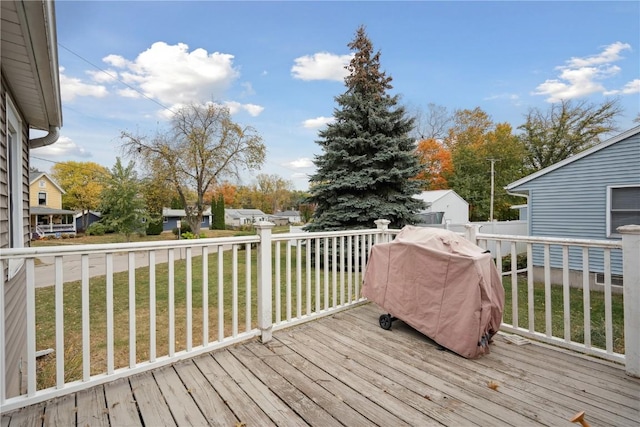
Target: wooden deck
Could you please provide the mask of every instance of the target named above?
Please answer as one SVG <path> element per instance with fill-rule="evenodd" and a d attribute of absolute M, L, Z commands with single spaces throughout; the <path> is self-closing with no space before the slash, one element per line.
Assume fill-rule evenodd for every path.
<path fill-rule="evenodd" d="M 275 333 L 273 341 L 265 345 L 252 341 L 176 364 L 2 415 L 2 427 L 53 425 L 68 426 L 199 425 L 241 426 L 301 425 L 332 426 L 422 426 L 437 425 L 526 426 L 530 425 L 577 426 L 568 420 L 576 413 L 584 410 L 591 426 L 638 426 L 640 422 L 640 380 L 628 377 L 619 366 L 536 344 L 515 345 L 498 336 L 490 354 L 476 360 L 467 360 L 447 351 L 442 351 L 430 340 L 398 320 L 388 332 L 378 326 L 379 309 L 371 303 L 333 316 Z"/>

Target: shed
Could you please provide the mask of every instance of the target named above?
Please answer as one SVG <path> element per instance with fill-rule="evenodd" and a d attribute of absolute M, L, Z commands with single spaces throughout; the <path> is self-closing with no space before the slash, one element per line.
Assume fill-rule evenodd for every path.
<path fill-rule="evenodd" d="M 466 224 L 469 220 L 469 204 L 453 190 L 439 190 L 425 191 L 413 197 L 424 201 L 427 206 L 425 210 L 418 212 L 418 215 L 425 217 L 438 217 L 439 223 Z M 430 223 L 434 223 L 432 220 Z"/>

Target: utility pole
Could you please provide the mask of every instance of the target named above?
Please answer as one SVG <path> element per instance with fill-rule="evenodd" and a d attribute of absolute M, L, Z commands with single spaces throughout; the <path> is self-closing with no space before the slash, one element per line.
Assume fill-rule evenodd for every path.
<path fill-rule="evenodd" d="M 491 159 L 486 159 L 491 162 L 491 181 L 490 202 L 490 216 L 489 221 L 493 223 L 494 211 L 494 173 L 495 169 L 494 168 L 495 162 L 500 160 L 493 158 L 489 158 Z"/>

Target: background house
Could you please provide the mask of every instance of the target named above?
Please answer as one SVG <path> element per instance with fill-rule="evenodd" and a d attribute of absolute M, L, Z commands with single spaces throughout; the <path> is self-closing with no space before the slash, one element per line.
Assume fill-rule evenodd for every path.
<path fill-rule="evenodd" d="M 66 210 L 62 209 L 62 197 L 64 190 L 50 177 L 46 173 L 40 172 L 30 172 L 29 176 L 30 184 L 30 197 L 29 201 L 30 211 L 30 220 L 31 234 L 32 238 L 40 238 L 51 235 L 59 236 L 62 234 L 76 234 L 76 225 L 74 219 L 74 211 Z"/>
<path fill-rule="evenodd" d="M 458 224 L 466 224 L 469 220 L 469 204 L 453 190 L 434 190 L 430 191 L 425 191 L 418 195 L 414 195 L 415 198 L 425 201 L 427 208 L 417 214 L 421 217 L 421 224 L 441 224 L 445 223 Z"/>
<path fill-rule="evenodd" d="M 163 208 L 162 212 L 163 220 L 163 231 L 171 231 L 177 227 L 177 221 L 182 221 L 181 225 L 183 228 L 186 223 L 186 213 L 184 209 L 179 209 Z M 201 228 L 209 228 L 212 222 L 212 216 L 211 209 L 209 206 L 203 213 Z"/>
<path fill-rule="evenodd" d="M 225 209 L 225 224 L 229 226 L 236 227 L 247 225 L 251 225 L 259 221 L 268 221 L 268 215 L 258 209 Z"/>
<path fill-rule="evenodd" d="M 301 215 L 299 211 L 292 210 L 288 210 L 286 211 L 278 212 L 274 215 L 281 217 L 285 217 L 288 219 L 288 223 L 293 224 L 297 224 L 302 223 L 302 220 Z"/>
<path fill-rule="evenodd" d="M 92 224 L 101 220 L 101 212 L 94 211 L 90 210 L 85 210 L 81 212 L 76 212 L 74 216 L 76 229 L 79 232 L 85 232 L 88 227 Z"/>
<path fill-rule="evenodd" d="M 62 124 L 62 117 L 54 3 L 50 1 L 0 1 L 0 14 L 2 21 L 0 36 L 2 47 L 0 51 L 0 163 L 0 249 L 28 247 L 30 239 L 29 190 L 29 154 L 30 150 L 54 143 L 58 138 L 58 129 Z M 22 376 L 27 372 L 26 345 L 26 275 L 22 260 L 2 263 L 0 272 L 3 276 L 4 286 L 0 291 L 0 304 L 4 304 L 5 316 L 0 326 L 4 326 L 5 354 L 1 354 L 5 371 L 0 373 L 5 378 L 7 398 L 19 394 L 21 383 L 24 391 L 26 383 Z M 30 130 L 43 131 L 40 136 L 30 137 Z"/>
<path fill-rule="evenodd" d="M 630 224 L 640 224 L 640 125 L 582 152 L 510 184 L 506 188 L 508 192 L 518 194 L 528 199 L 528 219 L 529 235 L 562 237 L 586 239 L 621 239 L 616 230 L 618 226 Z M 601 279 L 601 274 L 604 270 L 602 251 L 593 251 L 590 256 L 590 270 L 595 273 L 595 279 Z M 621 254 L 615 250 L 612 254 L 612 274 L 622 274 Z M 563 256 L 557 251 L 551 251 L 551 265 L 560 268 Z M 542 255 L 539 249 L 534 251 L 534 264 L 542 266 Z M 581 271 L 582 265 L 574 264 L 571 269 Z"/>

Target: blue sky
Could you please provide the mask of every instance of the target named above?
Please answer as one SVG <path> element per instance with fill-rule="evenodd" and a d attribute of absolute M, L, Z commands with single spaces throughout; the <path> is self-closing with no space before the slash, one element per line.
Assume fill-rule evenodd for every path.
<path fill-rule="evenodd" d="M 363 24 L 376 49 L 381 51 L 381 66 L 393 79 L 393 91 L 410 110 L 425 109 L 430 102 L 450 110 L 481 108 L 497 123 L 508 122 L 516 129 L 531 106 L 545 110 L 560 98 L 599 103 L 611 96 L 619 96 L 625 114 L 618 121 L 622 131 L 632 127 L 640 109 L 640 3 L 636 1 L 614 2 L 499 2 L 426 1 L 395 2 L 184 1 L 56 1 L 56 12 L 64 126 L 57 144 L 32 151 L 32 165 L 48 172 L 54 161 L 92 161 L 111 168 L 120 152 L 122 130 L 150 135 L 167 128 L 169 109 L 193 102 L 215 102 L 229 107 L 236 122 L 257 128 L 267 148 L 267 158 L 261 173 L 276 174 L 292 182 L 297 189 L 308 189 L 307 175 L 313 172 L 312 158 L 321 152 L 316 142 L 318 129 L 330 119 L 336 106 L 334 97 L 344 92 L 344 64 L 350 59 L 348 46 L 358 26 Z M 240 184 L 251 184 L 254 174 L 244 173 Z"/>

